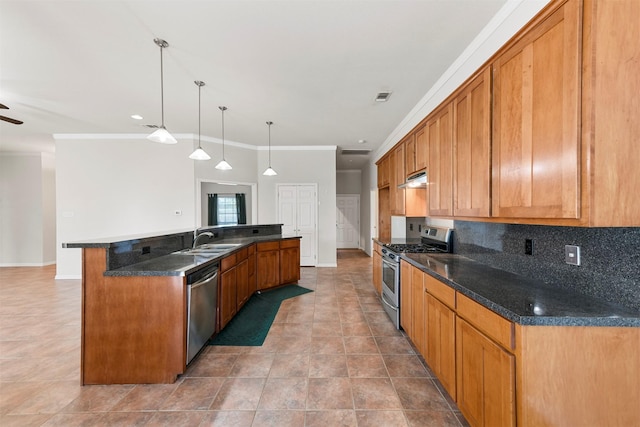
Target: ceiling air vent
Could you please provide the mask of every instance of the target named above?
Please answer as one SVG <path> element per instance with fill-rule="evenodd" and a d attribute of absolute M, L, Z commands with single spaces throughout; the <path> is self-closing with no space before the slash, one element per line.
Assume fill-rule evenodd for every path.
<path fill-rule="evenodd" d="M 371 151 L 372 150 L 366 149 L 345 149 L 341 150 L 341 155 L 368 155 Z"/>
<path fill-rule="evenodd" d="M 389 98 L 392 92 L 388 91 L 390 92 L 379 92 L 376 96 L 375 101 L 378 102 L 386 102 Z"/>

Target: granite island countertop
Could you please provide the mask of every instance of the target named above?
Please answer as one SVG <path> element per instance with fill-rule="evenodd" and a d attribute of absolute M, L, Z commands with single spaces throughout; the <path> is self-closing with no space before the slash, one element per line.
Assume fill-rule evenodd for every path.
<path fill-rule="evenodd" d="M 551 286 L 534 279 L 491 267 L 463 256 L 452 254 L 424 254 L 402 253 L 401 258 L 433 277 L 447 284 L 452 288 L 511 321 L 523 325 L 640 327 L 640 312 L 635 311 L 603 300 Z"/>
<path fill-rule="evenodd" d="M 239 245 L 219 253 L 203 253 L 195 254 L 183 253 L 184 249 L 190 248 L 193 241 L 193 230 L 179 230 L 160 233 L 151 233 L 128 236 L 92 239 L 78 242 L 63 243 L 63 247 L 68 248 L 97 249 L 105 249 L 107 260 L 107 268 L 104 272 L 104 276 L 186 276 L 198 270 L 212 265 L 224 258 L 254 243 L 295 239 L 300 239 L 300 236 L 277 234 L 259 234 L 247 236 L 240 236 L 234 235 L 227 237 L 221 232 L 222 227 L 208 228 L 200 231 L 213 231 L 216 235 L 211 241 L 202 243 L 229 244 Z M 266 230 L 266 226 L 255 225 L 230 227 L 224 230 L 236 230 L 240 228 Z"/>
<path fill-rule="evenodd" d="M 120 268 L 106 271 L 104 276 L 183 276 L 188 275 L 202 268 L 209 266 L 218 262 L 222 259 L 252 244 L 262 242 L 286 240 L 291 239 L 300 239 L 300 236 L 273 235 L 275 236 L 262 236 L 225 239 L 215 242 L 222 244 L 240 244 L 238 246 L 223 252 L 214 254 L 202 254 L 194 255 L 176 252 Z"/>

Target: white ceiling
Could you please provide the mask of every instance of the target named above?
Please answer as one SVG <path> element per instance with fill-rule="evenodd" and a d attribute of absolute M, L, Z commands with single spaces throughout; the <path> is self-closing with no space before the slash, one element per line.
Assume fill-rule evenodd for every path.
<path fill-rule="evenodd" d="M 272 144 L 282 146 L 323 145 L 376 150 L 507 0 L 435 0 L 197 1 L 118 1 L 0 0 L 0 102 L 11 108 L 0 113 L 26 122 L 21 127 L 0 121 L 0 151 L 54 151 L 53 133 L 150 134 L 143 124 L 160 124 L 160 50 L 152 40 L 158 36 L 171 44 L 164 52 L 165 126 L 173 134 L 197 133 L 198 91 L 194 79 L 207 83 L 202 89 L 202 136 L 221 137 L 220 104 L 229 107 L 225 115 L 225 140 L 260 146 L 267 144 L 267 120 L 272 120 Z M 354 169 L 361 166 L 363 156 L 351 156 L 353 163 L 338 156 L 338 169 Z M 373 101 L 378 91 L 393 91 L 387 104 Z M 130 118 L 132 113 L 145 117 L 141 122 Z"/>

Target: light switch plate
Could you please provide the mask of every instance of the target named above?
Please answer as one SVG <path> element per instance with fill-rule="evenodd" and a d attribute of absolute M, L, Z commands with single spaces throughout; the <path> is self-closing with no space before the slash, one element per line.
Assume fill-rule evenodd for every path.
<path fill-rule="evenodd" d="M 567 264 L 579 266 L 580 264 L 580 248 L 579 246 L 571 245 L 565 245 L 565 261 Z"/>

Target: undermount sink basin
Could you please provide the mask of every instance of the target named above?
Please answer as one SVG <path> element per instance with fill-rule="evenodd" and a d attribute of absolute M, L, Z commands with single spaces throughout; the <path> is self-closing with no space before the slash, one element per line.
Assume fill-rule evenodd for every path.
<path fill-rule="evenodd" d="M 240 243 L 222 243 L 218 244 L 212 243 L 210 244 L 205 244 L 197 247 L 193 250 L 222 250 L 222 251 L 235 248 L 241 245 Z"/>
<path fill-rule="evenodd" d="M 192 255 L 200 255 L 215 256 L 221 254 L 237 247 L 241 245 L 239 242 L 235 244 L 205 244 L 192 249 L 193 248 L 189 248 L 174 252 L 175 254 Z"/>

